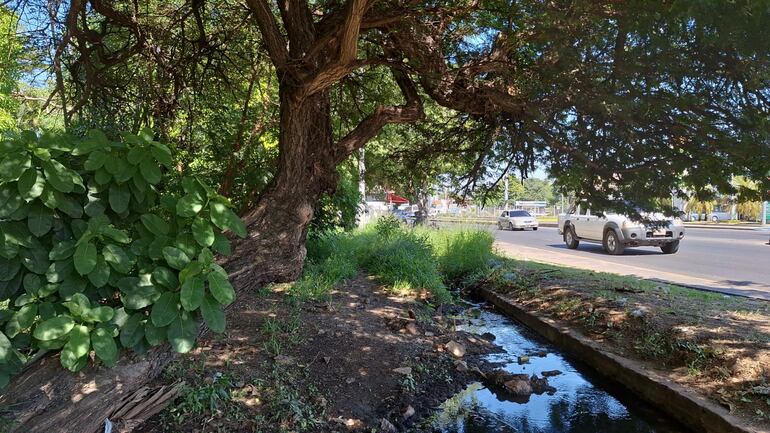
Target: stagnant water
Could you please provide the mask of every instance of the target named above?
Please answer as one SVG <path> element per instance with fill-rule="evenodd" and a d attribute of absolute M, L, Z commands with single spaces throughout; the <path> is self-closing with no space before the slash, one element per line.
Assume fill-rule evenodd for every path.
<path fill-rule="evenodd" d="M 557 389 L 553 394 L 531 395 L 527 401 L 511 401 L 478 383 L 473 384 L 444 403 L 433 424 L 434 431 L 445 433 L 646 433 L 689 433 L 685 429 L 635 397 L 614 386 L 575 361 L 566 359 L 556 348 L 520 324 L 498 313 L 477 306 L 465 318 L 465 323 L 457 328 L 475 334 L 492 333 L 495 337 L 494 343 L 502 347 L 505 353 L 489 355 L 489 361 L 499 363 L 506 371 L 516 374 L 536 374 L 540 376 L 543 371 L 558 370 L 563 374 L 549 378 L 549 384 Z M 519 364 L 520 355 L 529 355 L 529 363 Z"/>

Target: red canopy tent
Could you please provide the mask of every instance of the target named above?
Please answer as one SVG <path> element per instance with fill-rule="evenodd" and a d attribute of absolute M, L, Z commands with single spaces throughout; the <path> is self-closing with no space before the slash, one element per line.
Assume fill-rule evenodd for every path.
<path fill-rule="evenodd" d="M 386 202 L 390 204 L 407 204 L 410 202 L 407 199 L 397 195 L 391 192 L 387 192 L 386 195 Z"/>

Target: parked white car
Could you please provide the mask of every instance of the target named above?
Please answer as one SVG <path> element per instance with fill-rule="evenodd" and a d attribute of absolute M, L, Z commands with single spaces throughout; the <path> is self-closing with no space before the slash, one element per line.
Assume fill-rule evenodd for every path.
<path fill-rule="evenodd" d="M 558 229 L 563 238 L 567 248 L 576 249 L 581 241 L 601 243 L 607 253 L 614 255 L 622 255 L 626 247 L 647 246 L 659 247 L 666 254 L 672 254 L 678 251 L 680 242 L 685 234 L 685 229 L 681 220 L 677 218 L 667 218 L 661 214 L 650 214 L 645 217 L 659 223 L 648 227 L 643 223 L 634 221 L 624 215 L 607 212 L 602 217 L 592 213 L 590 209 L 583 209 L 579 206 L 568 214 L 559 214 L 558 219 Z"/>
<path fill-rule="evenodd" d="M 534 230 L 538 229 L 538 220 L 528 212 L 523 210 L 510 210 L 508 211 L 503 211 L 499 217 L 497 223 L 498 229 L 502 230 L 506 229 L 513 230 L 523 230 L 527 228 Z"/>

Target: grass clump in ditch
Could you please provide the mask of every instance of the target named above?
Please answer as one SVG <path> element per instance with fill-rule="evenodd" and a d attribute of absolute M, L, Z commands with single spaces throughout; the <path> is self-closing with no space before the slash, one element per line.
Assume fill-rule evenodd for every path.
<path fill-rule="evenodd" d="M 422 228 L 411 229 L 404 227 L 395 217 L 381 217 L 375 224 L 350 232 L 326 232 L 310 236 L 307 243 L 308 254 L 303 274 L 289 292 L 302 299 L 321 299 L 343 281 L 353 277 L 361 268 L 392 288 L 396 293 L 415 293 L 425 290 L 429 292 L 436 303 L 450 302 L 453 298 L 448 288 L 487 273 L 492 253 L 492 237 L 488 232 L 476 230 L 439 231 Z"/>

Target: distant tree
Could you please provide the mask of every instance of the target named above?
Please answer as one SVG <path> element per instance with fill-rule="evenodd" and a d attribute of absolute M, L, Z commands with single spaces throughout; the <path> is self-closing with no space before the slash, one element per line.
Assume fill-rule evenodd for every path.
<path fill-rule="evenodd" d="M 17 35 L 18 17 L 5 6 L 0 6 L 0 131 L 4 129 L 14 129 L 16 125 L 17 112 L 20 104 L 13 94 L 17 89 L 21 71 L 20 61 L 22 52 L 22 45 L 21 40 Z"/>

